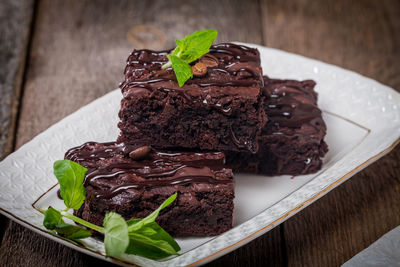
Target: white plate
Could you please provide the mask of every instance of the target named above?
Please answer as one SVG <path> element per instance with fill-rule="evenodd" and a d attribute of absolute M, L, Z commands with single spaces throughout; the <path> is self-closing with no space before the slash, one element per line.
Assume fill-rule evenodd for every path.
<path fill-rule="evenodd" d="M 322 110 L 328 129 L 326 139 L 330 150 L 324 159 L 325 163 L 322 170 L 316 174 L 293 177 L 288 176 L 266 177 L 252 175 L 236 174 L 236 192 L 234 218 L 234 229 L 212 238 L 179 238 L 178 242 L 182 248 L 180 256 L 159 261 L 155 261 L 135 256 L 128 256 L 122 261 L 104 257 L 104 249 L 102 243 L 91 238 L 86 241 L 88 248 L 78 246 L 52 234 L 48 233 L 42 225 L 43 215 L 34 208 L 51 205 L 57 206 L 63 204 L 55 197 L 58 186 L 52 172 L 52 165 L 55 160 L 61 159 L 68 148 L 79 145 L 87 141 L 114 141 L 119 133 L 117 128 L 119 103 L 122 96 L 118 89 L 96 100 L 54 125 L 12 154 L 0 163 L 0 211 L 8 217 L 36 232 L 84 253 L 122 265 L 133 263 L 148 266 L 165 266 L 200 265 L 219 257 L 249 242 L 292 216 L 388 152 L 399 142 L 400 130 L 400 94 L 377 82 L 346 70 L 314 60 L 277 50 L 255 45 L 245 44 L 260 49 L 264 73 L 274 78 L 311 79 L 316 80 L 319 97 L 319 105 Z"/>

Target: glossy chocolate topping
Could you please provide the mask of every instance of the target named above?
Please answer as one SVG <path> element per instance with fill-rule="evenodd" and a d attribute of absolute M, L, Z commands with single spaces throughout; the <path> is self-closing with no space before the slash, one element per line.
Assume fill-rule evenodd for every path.
<path fill-rule="evenodd" d="M 258 95 L 257 90 L 239 90 L 231 88 L 234 87 L 259 87 L 263 82 L 261 75 L 260 61 L 257 49 L 250 48 L 245 46 L 228 43 L 213 45 L 210 49 L 210 53 L 218 59 L 218 66 L 214 67 L 209 67 L 205 77 L 195 77 L 187 81 L 183 87 L 178 87 L 172 68 L 162 70 L 161 66 L 169 60 L 165 57 L 170 51 L 135 50 L 128 59 L 124 74 L 126 78 L 120 86 L 125 97 L 126 91 L 130 95 L 146 90 L 151 91 L 157 89 L 164 89 L 188 92 L 202 88 L 207 88 L 211 86 L 217 87 L 221 87 L 219 90 L 226 94 L 240 94 L 244 96 L 248 95 L 253 97 Z M 190 93 L 185 95 L 190 97 Z"/>
<path fill-rule="evenodd" d="M 269 79 L 268 77 L 264 76 L 264 81 L 265 85 L 263 92 L 266 97 L 265 110 L 269 120 L 267 127 L 271 127 L 271 124 L 278 128 L 299 128 L 309 126 L 315 130 L 315 133 L 319 132 L 321 129 L 325 130 L 326 128 L 324 121 L 322 120 L 321 111 L 317 105 L 317 95 L 313 89 L 315 85 L 315 82 L 311 80 L 302 81 Z M 275 132 L 275 134 L 279 134 L 279 132 Z"/>
<path fill-rule="evenodd" d="M 66 152 L 65 158 L 77 162 L 88 169 L 85 179 L 85 186 L 91 185 L 96 189 L 96 197 L 105 198 L 111 198 L 120 193 L 128 189 L 138 189 L 180 185 L 186 185 L 196 183 L 221 184 L 232 183 L 232 179 L 223 175 L 227 171 L 223 166 L 225 158 L 223 152 L 203 152 L 205 153 L 187 152 L 161 151 L 152 149 L 147 157 L 142 160 L 133 160 L 128 157 L 129 153 L 137 148 L 135 146 L 112 142 L 108 143 L 102 143 L 88 142 L 80 146 L 73 148 Z"/>

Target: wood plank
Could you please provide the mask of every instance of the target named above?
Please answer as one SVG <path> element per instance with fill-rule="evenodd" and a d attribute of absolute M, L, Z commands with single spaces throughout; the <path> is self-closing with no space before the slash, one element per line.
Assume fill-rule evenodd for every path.
<path fill-rule="evenodd" d="M 286 256 L 284 249 L 284 245 L 281 240 L 283 240 L 283 231 L 281 226 L 278 226 L 254 240 L 250 243 L 218 259 L 206 265 L 210 267 L 213 266 L 217 267 L 220 266 L 246 266 L 250 267 L 257 266 L 284 266 Z"/>
<path fill-rule="evenodd" d="M 270 46 L 328 62 L 350 69 L 400 90 L 400 35 L 396 34 L 400 29 L 400 3 L 396 1 L 329 1 L 316 1 L 308 0 L 298 1 L 264 0 L 262 4 L 262 12 L 265 42 Z M 385 233 L 400 224 L 400 179 L 400 150 L 398 146 L 394 151 L 292 218 L 284 224 L 288 261 L 289 266 L 338 266 L 363 249 Z"/>
<path fill-rule="evenodd" d="M 357 72 L 400 90 L 399 62 L 400 56 L 400 27 L 399 23 L 400 7 L 399 1 L 393 0 L 376 1 L 372 0 L 361 0 L 349 2 L 345 0 L 331 1 L 318 1 L 306 0 L 298 1 L 262 0 L 262 11 L 264 43 L 268 46 L 299 54 L 343 67 Z"/>
<path fill-rule="evenodd" d="M 17 114 L 24 71 L 26 55 L 33 12 L 33 0 L 21 0 L 15 1 L 8 0 L 0 2 L 0 87 L 0 161 L 8 155 L 13 150 L 15 127 L 17 118 Z M 0 225 L 7 225 L 7 219 L 0 214 Z M 5 228 L 3 226 L 0 230 L 0 240 L 2 240 Z"/>
<path fill-rule="evenodd" d="M 289 266 L 339 266 L 375 241 L 384 234 L 400 224 L 400 146 L 387 156 L 355 176 L 289 220 L 285 224 L 285 233 L 288 255 Z"/>
<path fill-rule="evenodd" d="M 7 0 L 0 3 L 0 62 L 1 66 L 0 71 L 0 161 L 12 151 L 16 117 L 25 62 L 29 34 L 33 11 L 33 0 L 21 0 L 15 1 Z"/>
<path fill-rule="evenodd" d="M 257 5 L 246 6 L 247 12 L 243 12 L 239 8 L 246 9 L 240 2 L 230 4 L 226 1 L 212 1 L 208 4 L 184 1 L 167 2 L 161 1 L 120 1 L 111 3 L 104 1 L 94 3 L 87 1 L 60 2 L 56 1 L 41 1 L 39 7 L 31 58 L 23 102 L 17 142 L 18 147 L 29 140 L 34 136 L 67 115 L 100 96 L 116 88 L 122 79 L 123 64 L 133 47 L 127 35 L 137 28 L 135 39 L 134 44 L 138 47 L 144 46 L 149 48 L 172 47 L 175 40 L 196 29 L 215 28 L 220 32 L 219 41 L 237 40 L 261 43 L 261 27 L 246 27 L 242 25 L 259 25 L 259 16 L 252 16 L 253 12 L 257 14 Z M 160 39 L 162 43 L 152 43 Z M 143 25 L 151 27 L 149 31 Z M 161 37 L 154 35 L 160 33 Z"/>
<path fill-rule="evenodd" d="M 190 1 L 180 0 L 167 2 L 162 0 L 146 1 L 59 1 L 43 0 L 39 4 L 24 95 L 17 137 L 17 148 L 25 143 L 37 134 L 67 115 L 98 97 L 116 88 L 122 76 L 125 60 L 133 47 L 162 48 L 174 46 L 174 40 L 198 29 L 214 28 L 220 31 L 219 41 L 229 41 L 236 40 L 255 43 L 262 43 L 259 9 L 258 2 L 245 3 L 241 1 Z M 44 238 L 14 223 L 9 224 L 0 251 L 0 255 L 5 265 L 28 266 L 82 266 L 100 264 L 95 260 Z M 278 228 L 261 238 L 213 263 L 213 265 L 223 264 L 234 265 L 247 263 L 247 255 L 252 255 L 252 262 L 260 264 L 268 258 L 273 258 L 277 266 L 281 259 L 280 233 Z"/>

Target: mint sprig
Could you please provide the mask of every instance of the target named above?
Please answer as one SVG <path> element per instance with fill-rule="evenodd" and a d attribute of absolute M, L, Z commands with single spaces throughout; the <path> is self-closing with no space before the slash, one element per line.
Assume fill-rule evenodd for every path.
<path fill-rule="evenodd" d="M 162 70 L 172 66 L 174 71 L 180 87 L 182 87 L 188 79 L 193 77 L 190 67 L 189 63 L 190 63 L 198 59 L 205 54 L 209 52 L 209 49 L 217 37 L 218 33 L 216 30 L 208 29 L 210 30 L 196 31 L 192 34 L 186 36 L 180 40 L 176 40 L 177 47 L 173 50 L 171 54 L 167 56 L 169 60 L 167 63 L 162 66 Z"/>
<path fill-rule="evenodd" d="M 61 236 L 69 239 L 73 242 L 80 242 L 80 240 L 91 236 L 91 232 L 86 229 L 87 228 L 98 232 L 104 235 L 104 243 L 106 255 L 112 257 L 118 257 L 124 253 L 137 255 L 153 259 L 163 258 L 173 255 L 177 255 L 180 248 L 176 241 L 163 229 L 155 222 L 159 212 L 173 202 L 177 198 L 177 193 L 171 196 L 162 203 L 159 208 L 144 219 L 140 219 L 134 218 L 127 221 L 120 215 L 114 212 L 107 213 L 103 222 L 103 227 L 90 223 L 68 212 L 69 209 L 79 209 L 83 203 L 86 193 L 83 182 L 87 169 L 76 163 L 68 160 L 55 161 L 54 168 L 54 172 L 60 184 L 61 196 L 63 197 L 66 208 L 62 210 L 51 207 L 43 209 L 44 215 L 43 225 L 48 229 Z M 63 219 L 63 217 L 67 218 L 85 227 L 66 223 Z"/>
<path fill-rule="evenodd" d="M 63 216 L 60 211 L 50 207 L 45 211 L 45 215 L 43 223 L 46 228 L 50 230 L 53 230 L 62 237 L 70 239 L 77 242 L 81 239 L 91 236 L 91 232 L 83 228 L 78 226 L 65 223 L 62 218 Z"/>
<path fill-rule="evenodd" d="M 112 256 L 119 256 L 125 252 L 129 244 L 129 239 L 128 226 L 126 222 L 122 217 L 122 216 L 118 214 L 113 212 L 108 212 L 105 217 L 103 224 L 105 231 L 104 230 L 105 237 L 104 242 L 107 255 Z"/>
<path fill-rule="evenodd" d="M 67 208 L 71 208 L 76 210 L 80 208 L 84 201 L 86 191 L 83 183 L 87 169 L 76 163 L 72 161 L 66 160 L 58 160 L 53 164 L 54 173 L 58 180 L 60 185 L 60 192 L 65 204 Z"/>

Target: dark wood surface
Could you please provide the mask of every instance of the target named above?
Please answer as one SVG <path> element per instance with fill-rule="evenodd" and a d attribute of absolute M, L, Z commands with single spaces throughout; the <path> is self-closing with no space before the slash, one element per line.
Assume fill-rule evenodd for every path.
<path fill-rule="evenodd" d="M 56 1 L 49 0 L 39 1 L 34 5 L 31 1 L 7 1 L 0 2 L 0 97 L 0 158 L 25 143 L 57 121 L 100 96 L 114 89 L 122 78 L 122 65 L 133 47 L 144 47 L 156 49 L 173 46 L 173 41 L 197 29 L 216 28 L 221 33 L 217 41 L 230 41 L 235 40 L 261 44 L 314 58 L 350 69 L 370 77 L 399 90 L 400 86 L 400 1 L 350 1 L 281 1 L 277 0 L 245 1 Z M 366 247 L 389 230 L 400 224 L 400 148 L 395 150 L 284 223 L 243 247 L 212 262 L 210 266 L 229 265 L 262 266 L 338 266 Z M 2 217 L 2 238 L 0 250 L 0 266 L 78 266 L 97 265 L 103 262 L 72 250 L 40 236 Z"/>
<path fill-rule="evenodd" d="M 0 161 L 13 150 L 13 142 L 15 134 L 15 127 L 22 83 L 23 73 L 24 73 L 27 49 L 33 12 L 33 0 L 20 0 L 16 1 L 6 1 L 0 4 L 0 87 Z"/>

